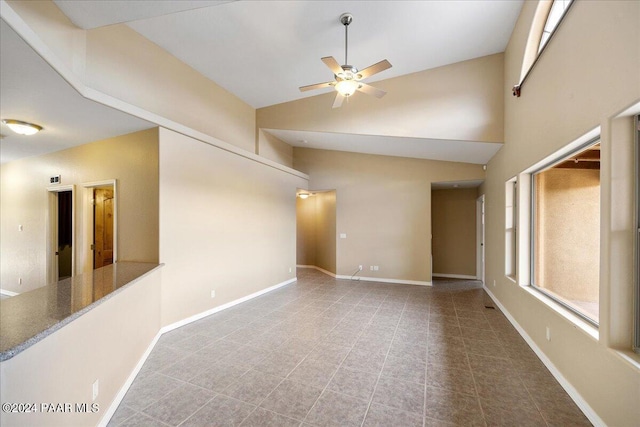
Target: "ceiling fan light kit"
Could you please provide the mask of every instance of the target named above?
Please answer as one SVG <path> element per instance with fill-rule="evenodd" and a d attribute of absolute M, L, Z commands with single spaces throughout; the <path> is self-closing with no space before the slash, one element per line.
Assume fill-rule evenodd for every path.
<path fill-rule="evenodd" d="M 349 13 L 343 13 L 339 19 L 340 23 L 345 26 L 345 65 L 341 65 L 332 57 L 323 57 L 321 59 L 334 74 L 335 81 L 333 81 L 300 87 L 300 91 L 305 91 L 329 87 L 334 87 L 337 92 L 333 105 L 333 109 L 341 106 L 344 99 L 350 97 L 357 91 L 372 95 L 378 98 L 382 98 L 386 92 L 362 82 L 361 80 L 385 70 L 392 66 L 386 59 L 375 64 L 360 71 L 355 67 L 348 64 L 348 27 L 353 20 L 353 16 Z"/>

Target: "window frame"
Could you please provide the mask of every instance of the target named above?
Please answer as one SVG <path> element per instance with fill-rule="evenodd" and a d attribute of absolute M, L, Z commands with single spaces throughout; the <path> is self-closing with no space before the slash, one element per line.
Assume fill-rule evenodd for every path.
<path fill-rule="evenodd" d="M 547 162 L 541 164 L 528 172 L 530 177 L 529 188 L 529 216 L 529 280 L 528 287 L 532 290 L 541 294 L 552 300 L 573 314 L 593 327 L 599 329 L 599 322 L 598 322 L 579 311 L 556 296 L 535 284 L 535 232 L 537 200 L 536 195 L 536 175 L 549 169 L 565 161 L 570 157 L 598 143 L 602 143 L 601 136 L 599 133 L 598 135 L 579 145 L 566 152 L 559 153 Z M 599 229 L 599 238 L 602 239 L 602 234 Z M 602 183 L 600 183 L 600 190 L 602 193 Z"/>
<path fill-rule="evenodd" d="M 635 203 L 634 222 L 636 229 L 636 235 L 634 241 L 634 337 L 632 350 L 636 353 L 640 354 L 640 115 L 636 115 L 634 119 L 634 149 L 635 153 L 634 158 Z"/>
<path fill-rule="evenodd" d="M 505 226 L 505 276 L 517 283 L 518 271 L 518 251 L 519 239 L 518 234 L 519 230 L 518 223 L 519 219 L 518 186 L 518 177 L 516 176 L 506 182 L 505 197 L 505 221 L 508 221 L 507 216 L 510 217 L 511 227 Z M 511 250 L 507 253 L 507 238 L 510 238 Z M 510 260 L 510 269 L 507 268 Z M 509 199 L 512 201 L 509 206 Z M 509 215 L 509 207 L 511 211 Z M 511 232 L 510 236 L 507 235 Z"/>

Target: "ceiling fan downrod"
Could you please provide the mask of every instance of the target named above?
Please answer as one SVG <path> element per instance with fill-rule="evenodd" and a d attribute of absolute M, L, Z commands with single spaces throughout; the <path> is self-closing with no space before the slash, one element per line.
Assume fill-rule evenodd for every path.
<path fill-rule="evenodd" d="M 340 17 L 340 21 L 345 27 L 345 60 L 344 65 L 348 65 L 348 28 L 349 24 L 353 21 L 353 16 L 349 13 L 343 13 Z"/>

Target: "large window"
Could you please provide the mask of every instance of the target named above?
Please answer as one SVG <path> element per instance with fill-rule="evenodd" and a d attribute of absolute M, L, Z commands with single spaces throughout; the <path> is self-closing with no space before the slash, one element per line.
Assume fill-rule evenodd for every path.
<path fill-rule="evenodd" d="M 594 325 L 599 323 L 600 213 L 600 141 L 592 141 L 579 149 L 532 173 L 531 248 L 531 282 L 533 286 Z"/>

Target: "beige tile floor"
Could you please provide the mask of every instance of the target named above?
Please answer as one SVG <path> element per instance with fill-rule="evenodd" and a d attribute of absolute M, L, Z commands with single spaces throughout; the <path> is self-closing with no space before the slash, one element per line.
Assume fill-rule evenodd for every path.
<path fill-rule="evenodd" d="M 441 281 L 431 287 L 336 280 L 314 270 L 300 269 L 296 283 L 172 331 L 162 336 L 108 426 L 403 426 L 497 425 L 514 426 L 582 426 L 590 423 L 498 309 L 484 308 L 493 305 L 477 281 Z"/>

